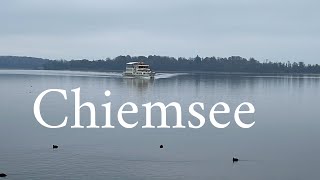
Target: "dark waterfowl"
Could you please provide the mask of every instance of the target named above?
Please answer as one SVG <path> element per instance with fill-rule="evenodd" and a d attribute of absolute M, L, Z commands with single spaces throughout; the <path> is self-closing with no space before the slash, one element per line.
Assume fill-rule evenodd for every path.
<path fill-rule="evenodd" d="M 58 147 L 58 145 L 53 145 L 53 149 L 57 149 Z"/>
<path fill-rule="evenodd" d="M 0 177 L 6 177 L 7 175 L 3 173 L 0 173 Z"/>
<path fill-rule="evenodd" d="M 239 160 L 238 158 L 233 157 L 233 163 L 236 162 L 240 161 Z"/>
<path fill-rule="evenodd" d="M 160 144 L 160 148 L 163 148 L 165 146 L 161 145 Z"/>

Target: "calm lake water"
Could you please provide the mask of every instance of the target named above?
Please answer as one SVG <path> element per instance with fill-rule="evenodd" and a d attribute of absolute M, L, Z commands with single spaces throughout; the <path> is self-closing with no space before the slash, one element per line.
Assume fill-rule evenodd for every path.
<path fill-rule="evenodd" d="M 123 79 L 120 73 L 99 73 L 85 72 L 0 70 L 0 171 L 9 175 L 6 179 L 118 179 L 186 179 L 195 180 L 220 179 L 227 180 L 231 179 L 246 180 L 257 179 L 264 180 L 277 179 L 281 180 L 304 179 L 319 179 L 320 145 L 320 76 L 280 76 L 196 74 L 183 73 L 179 74 L 169 73 L 158 74 L 155 80 Z M 141 129 L 145 122 L 145 110 L 141 105 L 145 103 L 159 101 L 166 104 L 175 101 L 181 104 L 183 124 L 187 126 L 187 120 L 198 122 L 188 112 L 189 105 L 194 102 L 204 102 L 204 110 L 197 109 L 206 119 L 206 124 L 201 129 Z M 89 101 L 95 104 L 98 125 L 104 125 L 105 111 L 101 104 L 112 102 L 111 119 L 115 129 L 71 129 L 70 126 L 74 124 L 74 93 L 70 90 L 81 87 L 81 102 Z M 49 124 L 60 124 L 65 115 L 70 117 L 66 127 L 59 129 L 48 129 L 40 125 L 36 120 L 33 113 L 33 104 L 37 96 L 45 90 L 53 88 L 65 89 L 69 98 L 66 102 L 60 94 L 51 93 L 44 98 L 42 104 L 42 116 Z M 247 122 L 255 121 L 255 125 L 249 129 L 242 129 L 234 123 L 233 114 L 236 107 L 244 101 L 249 101 L 255 106 L 256 114 L 240 116 Z M 123 129 L 117 120 L 117 111 L 122 104 L 129 101 L 137 104 L 140 113 L 123 116 L 130 122 L 140 121 L 137 127 L 132 129 Z M 231 110 L 231 115 L 217 115 L 220 122 L 232 121 L 230 126 L 224 129 L 217 129 L 210 124 L 209 113 L 212 106 L 221 101 L 227 103 Z M 83 125 L 89 125 L 89 111 L 83 108 L 81 119 Z M 167 116 L 168 124 L 173 125 L 175 120 L 175 112 L 169 109 Z M 154 126 L 160 124 L 159 109 L 153 113 Z M 111 90 L 111 97 L 104 97 L 104 90 Z M 233 156 L 238 157 L 241 161 L 232 164 Z M 52 144 L 60 145 L 58 150 L 52 150 Z M 164 145 L 164 149 L 159 148 L 160 143 Z"/>

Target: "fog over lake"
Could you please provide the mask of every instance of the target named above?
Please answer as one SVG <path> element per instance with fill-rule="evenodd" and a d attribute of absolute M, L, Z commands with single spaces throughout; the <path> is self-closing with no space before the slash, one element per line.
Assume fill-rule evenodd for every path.
<path fill-rule="evenodd" d="M 0 70 L 0 172 L 8 174 L 8 179 L 140 179 L 232 179 L 247 180 L 260 179 L 264 180 L 277 179 L 317 179 L 320 159 L 319 128 L 320 106 L 320 75 L 295 75 L 220 74 L 196 73 L 157 73 L 155 80 L 131 79 L 123 79 L 120 73 L 108 73 L 57 71 Z M 145 110 L 141 105 L 149 102 L 162 102 L 166 104 L 177 101 L 181 105 L 183 125 L 187 126 L 188 120 L 198 122 L 188 111 L 189 105 L 194 102 L 204 102 L 204 110 L 197 109 L 206 119 L 205 125 L 199 129 L 186 128 L 182 129 L 141 129 L 145 122 Z M 74 93 L 70 90 L 81 87 L 81 102 L 91 101 L 96 107 L 97 125 L 104 126 L 105 110 L 101 105 L 111 101 L 111 121 L 115 129 L 71 129 L 70 126 L 74 125 Z M 67 91 L 68 100 L 64 100 L 62 94 L 50 93 L 43 99 L 41 107 L 43 117 L 49 124 L 60 124 L 65 116 L 69 117 L 66 127 L 58 129 L 48 129 L 39 124 L 33 115 L 33 104 L 38 95 L 46 89 L 63 89 Z M 233 112 L 241 102 L 251 102 L 257 111 L 252 115 L 241 115 L 242 120 L 249 123 L 255 121 L 254 126 L 248 129 L 242 129 L 234 121 Z M 230 125 L 224 129 L 215 128 L 210 122 L 209 113 L 212 106 L 221 101 L 230 105 L 230 114 L 215 116 L 222 123 L 230 121 Z M 134 102 L 140 110 L 137 114 L 128 114 L 123 117 L 130 123 L 138 121 L 137 127 L 132 129 L 124 129 L 117 120 L 117 113 L 120 106 L 127 102 Z M 168 108 L 167 115 L 168 126 L 175 125 L 175 111 Z M 89 111 L 84 108 L 81 115 L 81 124 L 85 126 L 89 125 Z M 154 126 L 160 125 L 160 110 L 155 110 L 151 113 Z M 59 149 L 53 151 L 52 144 L 59 144 Z M 233 164 L 232 157 L 237 157 L 241 160 Z M 103 93 L 110 89 L 111 94 L 108 98 Z M 163 149 L 158 148 L 160 144 L 164 145 Z"/>

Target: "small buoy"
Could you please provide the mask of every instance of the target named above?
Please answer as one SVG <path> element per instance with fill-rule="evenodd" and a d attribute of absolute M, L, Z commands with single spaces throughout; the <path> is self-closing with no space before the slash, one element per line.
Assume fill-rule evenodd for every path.
<path fill-rule="evenodd" d="M 58 145 L 53 145 L 53 149 L 57 149 L 58 147 Z"/>
<path fill-rule="evenodd" d="M 0 173 L 0 177 L 6 177 L 7 175 L 3 173 Z"/>
<path fill-rule="evenodd" d="M 160 148 L 163 148 L 165 146 L 161 145 L 160 144 Z"/>
<path fill-rule="evenodd" d="M 240 160 L 237 158 L 233 157 L 233 162 L 238 162 Z"/>

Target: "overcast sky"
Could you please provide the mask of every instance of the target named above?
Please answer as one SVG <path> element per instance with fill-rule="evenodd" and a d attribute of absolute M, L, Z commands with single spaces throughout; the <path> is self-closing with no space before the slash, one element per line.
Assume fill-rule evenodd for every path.
<path fill-rule="evenodd" d="M 320 0 L 314 0 L 166 0 L 18 0 L 0 0 L 0 55 L 18 55 L 31 56 L 55 59 L 103 59 L 120 55 L 158 55 L 178 57 L 209 56 L 224 57 L 238 55 L 248 58 L 253 57 L 261 61 L 268 59 L 274 61 L 303 61 L 307 63 L 320 63 Z"/>

